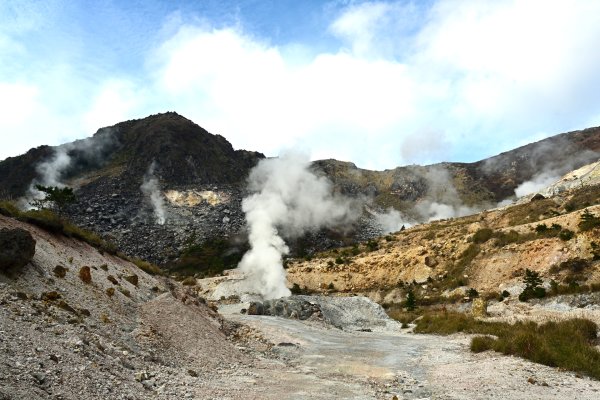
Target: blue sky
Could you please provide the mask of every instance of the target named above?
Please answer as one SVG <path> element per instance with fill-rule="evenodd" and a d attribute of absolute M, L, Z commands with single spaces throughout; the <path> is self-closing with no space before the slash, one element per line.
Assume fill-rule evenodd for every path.
<path fill-rule="evenodd" d="M 407 164 L 446 161 L 474 161 L 559 132 L 600 125 L 600 2 L 592 0 L 394 1 L 230 1 L 130 1 L 2 0 L 0 10 L 0 159 L 20 154 L 43 143 L 53 145 L 92 135 L 98 128 L 159 112 L 176 111 L 213 133 L 224 135 L 237 148 L 256 150 L 271 156 L 298 146 L 316 158 L 335 158 L 352 161 L 361 167 L 381 169 Z"/>

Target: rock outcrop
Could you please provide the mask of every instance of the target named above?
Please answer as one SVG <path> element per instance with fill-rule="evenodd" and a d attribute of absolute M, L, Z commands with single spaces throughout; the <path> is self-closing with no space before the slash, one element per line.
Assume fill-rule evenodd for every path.
<path fill-rule="evenodd" d="M 34 258 L 36 243 L 31 234 L 26 230 L 20 228 L 10 229 L 4 228 L 0 230 L 0 271 L 12 269 L 19 269 L 24 267 Z"/>

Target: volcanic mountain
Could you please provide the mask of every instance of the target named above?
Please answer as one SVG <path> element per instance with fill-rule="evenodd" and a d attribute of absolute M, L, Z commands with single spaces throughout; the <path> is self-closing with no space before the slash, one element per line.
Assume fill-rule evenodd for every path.
<path fill-rule="evenodd" d="M 192 250 L 201 251 L 203 262 L 223 268 L 244 251 L 244 223 L 241 202 L 246 193 L 246 179 L 251 169 L 265 156 L 261 153 L 235 149 L 224 137 L 209 133 L 193 122 L 173 112 L 169 112 L 117 124 L 97 131 L 92 137 L 55 147 L 42 146 L 0 162 L 0 198 L 17 199 L 27 195 L 33 182 L 48 185 L 64 184 L 74 188 L 79 201 L 66 210 L 67 216 L 79 225 L 94 231 L 114 242 L 126 253 L 166 265 L 182 259 Z M 316 232 L 291 244 L 297 255 L 314 251 L 376 236 L 386 231 L 378 219 L 394 209 L 402 213 L 401 221 L 418 222 L 461 215 L 496 206 L 502 200 L 514 198 L 515 189 L 529 181 L 533 182 L 541 176 L 559 175 L 598 159 L 600 148 L 600 127 L 561 134 L 475 163 L 444 163 L 426 166 L 411 165 L 383 171 L 364 170 L 347 161 L 325 160 L 313 162 L 312 170 L 330 179 L 338 192 L 366 199 L 364 216 L 356 225 L 353 232 Z M 156 207 L 162 208 L 165 224 L 156 215 Z"/>

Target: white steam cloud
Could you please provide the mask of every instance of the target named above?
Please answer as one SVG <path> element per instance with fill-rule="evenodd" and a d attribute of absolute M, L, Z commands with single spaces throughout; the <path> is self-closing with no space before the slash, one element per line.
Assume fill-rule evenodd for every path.
<path fill-rule="evenodd" d="M 373 214 L 376 224 L 381 228 L 382 234 L 386 234 L 399 231 L 403 228 L 402 227 L 408 228 L 413 225 L 407 221 L 407 217 L 397 210 L 390 207 L 386 212 L 380 213 L 375 211 Z"/>
<path fill-rule="evenodd" d="M 249 241 L 251 249 L 245 254 L 238 267 L 247 277 L 244 290 L 251 293 L 257 293 L 267 299 L 289 296 L 290 292 L 286 285 L 286 276 L 282 261 L 289 250 L 284 241 L 284 237 L 294 238 L 314 229 L 340 226 L 351 223 L 360 217 L 361 208 L 357 202 L 334 194 L 330 183 L 326 178 L 317 176 L 309 170 L 310 163 L 308 157 L 301 154 L 289 153 L 279 158 L 262 160 L 251 172 L 249 178 L 249 189 L 252 194 L 243 200 L 242 207 L 245 213 L 249 231 Z"/>
<path fill-rule="evenodd" d="M 481 210 L 465 205 L 459 195 L 448 170 L 440 165 L 427 170 L 423 175 L 428 187 L 427 197 L 415 206 L 415 211 L 421 216 L 422 220 L 427 222 L 444 219 L 459 217 L 469 215 Z"/>
<path fill-rule="evenodd" d="M 146 198 L 152 206 L 157 225 L 164 225 L 166 221 L 165 203 L 159 187 L 158 179 L 155 177 L 154 172 L 156 167 L 156 163 L 154 160 L 149 167 L 147 172 L 143 179 L 143 184 L 139 187 Z"/>
<path fill-rule="evenodd" d="M 561 175 L 557 174 L 553 171 L 548 172 L 543 172 L 534 176 L 531 180 L 524 182 L 518 186 L 515 190 L 515 194 L 517 198 L 531 194 L 539 191 L 549 186 L 555 182 L 560 179 Z"/>
<path fill-rule="evenodd" d="M 31 203 L 42 198 L 46 196 L 35 188 L 35 185 L 65 187 L 64 176 L 71 170 L 77 167 L 80 163 L 86 165 L 100 164 L 105 161 L 111 146 L 117 143 L 111 129 L 105 128 L 92 137 L 61 145 L 54 148 L 54 152 L 51 157 L 35 166 L 38 177 L 31 182 L 26 195 L 21 204 L 27 208 L 31 207 Z"/>

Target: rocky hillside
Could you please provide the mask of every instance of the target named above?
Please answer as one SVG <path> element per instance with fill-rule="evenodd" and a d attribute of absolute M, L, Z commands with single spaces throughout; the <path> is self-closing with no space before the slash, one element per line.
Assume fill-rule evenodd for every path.
<path fill-rule="evenodd" d="M 364 294 L 383 304 L 401 303 L 410 289 L 425 303 L 455 301 L 466 295 L 468 289 L 472 288 L 489 298 L 498 299 L 505 290 L 505 296 L 516 297 L 523 289 L 523 279 L 526 269 L 539 272 L 549 293 L 584 293 L 600 290 L 600 187 L 594 163 L 566 176 L 545 191 L 554 193 L 553 197 L 536 196 L 519 204 L 496 209 L 465 217 L 438 221 L 420 225 L 354 246 L 321 253 L 309 260 L 295 260 L 288 263 L 288 280 L 297 290 L 309 292 L 344 292 Z"/>
<path fill-rule="evenodd" d="M 155 399 L 219 397 L 228 386 L 220 371 L 227 370 L 229 374 L 241 374 L 251 360 L 239 351 L 227 337 L 223 320 L 191 291 L 164 278 L 149 275 L 128 261 L 102 253 L 85 243 L 0 215 L 0 229 L 21 229 L 30 233 L 35 242 L 35 254 L 28 264 L 6 269 L 0 264 L 0 395 L 1 399 L 95 399 L 99 398 L 138 399 L 152 394 Z"/>
<path fill-rule="evenodd" d="M 125 122 L 99 130 L 93 137 L 56 147 L 41 146 L 23 155 L 0 161 L 0 199 L 16 199 L 27 196 L 32 183 L 50 185 L 65 184 L 74 188 L 79 202 L 66 209 L 67 216 L 77 224 L 94 231 L 114 242 L 127 254 L 151 260 L 162 265 L 175 265 L 186 268 L 180 261 L 184 258 L 191 259 L 189 251 L 208 242 L 208 248 L 200 251 L 200 258 L 211 258 L 210 266 L 239 259 L 245 247 L 245 224 L 241 203 L 246 191 L 246 178 L 251 168 L 264 156 L 259 153 L 234 149 L 222 136 L 211 134 L 184 117 L 172 112 Z M 378 236 L 391 226 L 402 224 L 397 217 L 384 226 L 378 217 L 391 207 L 404 213 L 403 219 L 414 223 L 452 216 L 471 214 L 496 205 L 498 201 L 514 196 L 515 189 L 524 182 L 535 179 L 542 172 L 553 174 L 562 173 L 597 159 L 596 151 L 600 150 L 600 128 L 561 134 L 476 163 L 445 163 L 427 166 L 407 166 L 385 171 L 369 171 L 358 168 L 352 163 L 333 160 L 316 161 L 312 170 L 324 175 L 333 182 L 336 191 L 366 200 L 365 216 L 349 231 L 328 231 L 314 232 L 291 243 L 295 255 L 304 254 Z M 211 243 L 215 240 L 219 242 L 215 248 Z"/>

